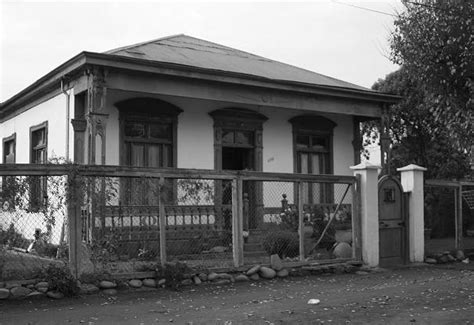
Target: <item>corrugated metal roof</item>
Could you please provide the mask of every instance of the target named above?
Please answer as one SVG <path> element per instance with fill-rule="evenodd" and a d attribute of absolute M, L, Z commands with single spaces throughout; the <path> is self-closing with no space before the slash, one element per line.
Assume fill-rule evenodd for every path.
<path fill-rule="evenodd" d="M 105 54 L 110 54 L 147 60 L 177 64 L 196 67 L 244 74 L 267 78 L 271 80 L 279 80 L 306 83 L 311 84 L 368 91 L 369 89 L 294 66 L 269 59 L 249 53 L 200 39 L 181 34 L 158 39 L 115 49 L 105 52 Z"/>

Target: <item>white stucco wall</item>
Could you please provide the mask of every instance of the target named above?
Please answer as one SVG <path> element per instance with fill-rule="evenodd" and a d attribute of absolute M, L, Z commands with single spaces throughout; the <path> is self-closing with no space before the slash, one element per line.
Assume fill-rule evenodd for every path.
<path fill-rule="evenodd" d="M 66 96 L 62 93 L 52 98 L 48 99 L 18 115 L 5 121 L 0 123 L 0 139 L 2 139 L 16 133 L 16 163 L 30 163 L 30 127 L 40 124 L 46 121 L 48 122 L 47 154 L 49 159 L 55 157 L 61 157 L 65 158 L 66 146 Z M 73 149 L 72 150 L 73 134 L 72 126 L 69 128 L 70 138 L 70 144 L 69 157 L 72 157 Z M 73 116 L 74 104 L 73 96 L 70 96 L 70 102 L 71 116 Z M 0 146 L 1 154 L 3 158 L 3 146 Z"/>

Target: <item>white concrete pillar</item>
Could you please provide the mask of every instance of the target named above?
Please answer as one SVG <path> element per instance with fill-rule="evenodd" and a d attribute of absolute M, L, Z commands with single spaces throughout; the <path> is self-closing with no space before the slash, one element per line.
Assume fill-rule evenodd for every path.
<path fill-rule="evenodd" d="M 424 262 L 424 192 L 423 173 L 428 169 L 410 163 L 410 165 L 397 169 L 401 174 L 401 182 L 404 192 L 410 192 L 408 206 L 409 206 L 408 219 L 408 224 L 409 232 L 408 236 L 409 254 L 409 258 L 410 262 Z"/>
<path fill-rule="evenodd" d="M 382 167 L 367 162 L 363 162 L 355 166 L 350 167 L 353 171 L 355 175 L 360 175 L 361 209 L 361 234 L 362 258 L 363 262 L 369 266 L 374 267 L 378 266 L 379 262 L 379 233 L 378 210 L 378 171 Z"/>

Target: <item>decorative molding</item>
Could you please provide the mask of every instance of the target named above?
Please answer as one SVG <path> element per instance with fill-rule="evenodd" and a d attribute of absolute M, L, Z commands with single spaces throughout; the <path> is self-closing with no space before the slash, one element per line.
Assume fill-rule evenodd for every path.
<path fill-rule="evenodd" d="M 100 112 L 104 111 L 106 104 L 106 98 L 107 92 L 106 83 L 106 79 L 107 71 L 101 68 L 95 67 L 91 71 L 89 70 L 87 81 L 87 102 L 88 112 Z"/>
<path fill-rule="evenodd" d="M 71 119 L 71 122 L 74 132 L 85 132 L 87 127 L 87 120 L 85 119 Z"/>

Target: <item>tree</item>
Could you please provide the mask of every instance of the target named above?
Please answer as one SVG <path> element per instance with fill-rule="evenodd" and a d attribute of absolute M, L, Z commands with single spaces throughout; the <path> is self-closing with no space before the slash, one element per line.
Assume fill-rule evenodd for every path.
<path fill-rule="evenodd" d="M 376 90 L 401 96 L 402 100 L 390 107 L 390 136 L 392 140 L 392 158 L 390 162 L 392 170 L 413 163 L 423 166 L 428 168 L 426 178 L 461 178 L 466 175 L 469 169 L 468 156 L 467 151 L 457 146 L 453 145 L 453 141 L 444 124 L 432 114 L 433 98 L 426 89 L 418 78 L 413 77 L 406 68 L 402 68 L 388 75 L 382 80 L 377 81 L 372 88 Z M 377 141 L 377 126 L 375 122 L 368 122 L 363 125 L 363 130 L 366 145 Z"/>
<path fill-rule="evenodd" d="M 469 151 L 473 140 L 474 82 L 473 78 L 474 60 L 473 34 L 474 1 L 468 0 L 440 0 L 410 1 L 404 0 L 406 10 L 398 15 L 395 21 L 395 29 L 391 36 L 391 60 L 404 67 L 408 75 L 417 82 L 417 91 L 422 91 L 427 111 L 433 116 L 435 124 L 430 126 L 435 127 L 431 131 L 439 134 L 446 133 L 454 140 L 453 144 L 462 150 Z"/>

